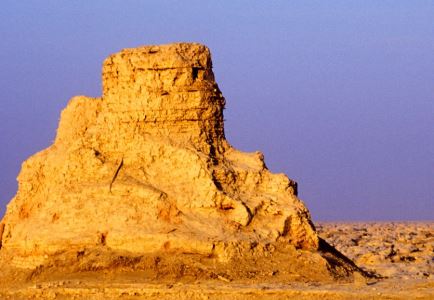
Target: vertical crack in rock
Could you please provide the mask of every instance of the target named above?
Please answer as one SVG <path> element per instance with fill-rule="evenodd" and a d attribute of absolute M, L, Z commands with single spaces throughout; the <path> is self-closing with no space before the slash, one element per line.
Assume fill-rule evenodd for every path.
<path fill-rule="evenodd" d="M 2 239 L 4 231 L 5 225 L 4 223 L 0 223 L 0 250 L 2 247 Z"/>
<path fill-rule="evenodd" d="M 123 165 L 123 158 L 121 158 L 121 160 L 111 180 L 109 188 L 110 193 L 111 193 L 112 187 L 112 186 L 118 175 Z"/>

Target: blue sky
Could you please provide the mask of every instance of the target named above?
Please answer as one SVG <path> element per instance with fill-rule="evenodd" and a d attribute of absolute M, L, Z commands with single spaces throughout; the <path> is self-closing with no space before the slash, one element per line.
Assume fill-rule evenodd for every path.
<path fill-rule="evenodd" d="M 211 48 L 217 81 L 227 101 L 225 113 L 227 139 L 240 150 L 264 152 L 268 167 L 275 172 L 283 172 L 299 183 L 300 196 L 307 204 L 315 220 L 399 220 L 434 219 L 434 1 L 155 1 L 16 1 L 4 0 L 0 11 L 0 121 L 0 216 L 16 191 L 16 178 L 23 160 L 50 145 L 54 138 L 60 112 L 72 96 L 82 94 L 96 97 L 101 94 L 101 63 L 106 56 L 127 47 L 183 41 L 202 42 Z"/>

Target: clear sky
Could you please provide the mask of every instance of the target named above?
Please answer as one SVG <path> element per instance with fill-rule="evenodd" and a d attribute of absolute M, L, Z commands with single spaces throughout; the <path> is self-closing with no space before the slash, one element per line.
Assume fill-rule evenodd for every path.
<path fill-rule="evenodd" d="M 22 160 L 50 145 L 54 137 L 60 113 L 72 96 L 80 94 L 98 97 L 101 93 L 101 63 L 106 56 L 127 47 L 183 41 L 201 42 L 209 46 L 212 52 L 216 78 L 227 101 L 225 113 L 227 138 L 235 147 L 245 151 L 261 150 L 265 155 L 267 165 L 274 172 L 283 172 L 299 183 L 300 197 L 305 201 L 315 220 L 434 220 L 434 1 L 348 1 L 114 1 L 2 0 L 0 13 L 0 217 L 16 191 L 16 179 Z"/>

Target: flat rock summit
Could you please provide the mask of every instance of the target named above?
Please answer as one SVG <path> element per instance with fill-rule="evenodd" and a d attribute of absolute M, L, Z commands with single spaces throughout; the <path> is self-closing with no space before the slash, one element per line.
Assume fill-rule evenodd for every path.
<path fill-rule="evenodd" d="M 233 148 L 225 138 L 223 119 L 225 100 L 214 78 L 210 53 L 208 47 L 193 43 L 173 44 L 126 49 L 110 56 L 102 63 L 103 93 L 99 99 L 82 96 L 73 97 L 62 113 L 54 144 L 24 161 L 18 180 L 18 192 L 8 205 L 6 213 L 0 225 L 0 261 L 2 282 L 9 285 L 20 280 L 34 281 L 98 273 L 101 277 L 119 274 L 139 274 L 143 280 L 183 280 L 212 279 L 227 281 L 254 278 L 269 281 L 349 281 L 364 277 L 364 273 L 348 259 L 318 237 L 307 208 L 297 196 L 297 185 L 284 174 L 272 174 L 266 167 L 262 152 L 246 153 Z"/>

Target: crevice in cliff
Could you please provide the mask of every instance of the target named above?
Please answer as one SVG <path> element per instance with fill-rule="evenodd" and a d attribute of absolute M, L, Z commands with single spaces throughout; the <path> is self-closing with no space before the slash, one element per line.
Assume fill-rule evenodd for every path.
<path fill-rule="evenodd" d="M 109 190 L 111 194 L 112 186 L 118 175 L 123 165 L 123 158 L 122 158 L 114 174 L 110 183 Z"/>
<path fill-rule="evenodd" d="M 193 67 L 192 70 L 192 75 L 193 81 L 197 81 L 196 80 L 198 77 L 199 68 L 195 67 Z"/>
<path fill-rule="evenodd" d="M 4 223 L 0 223 L 0 250 L 2 247 L 2 238 L 5 226 L 5 225 Z"/>

